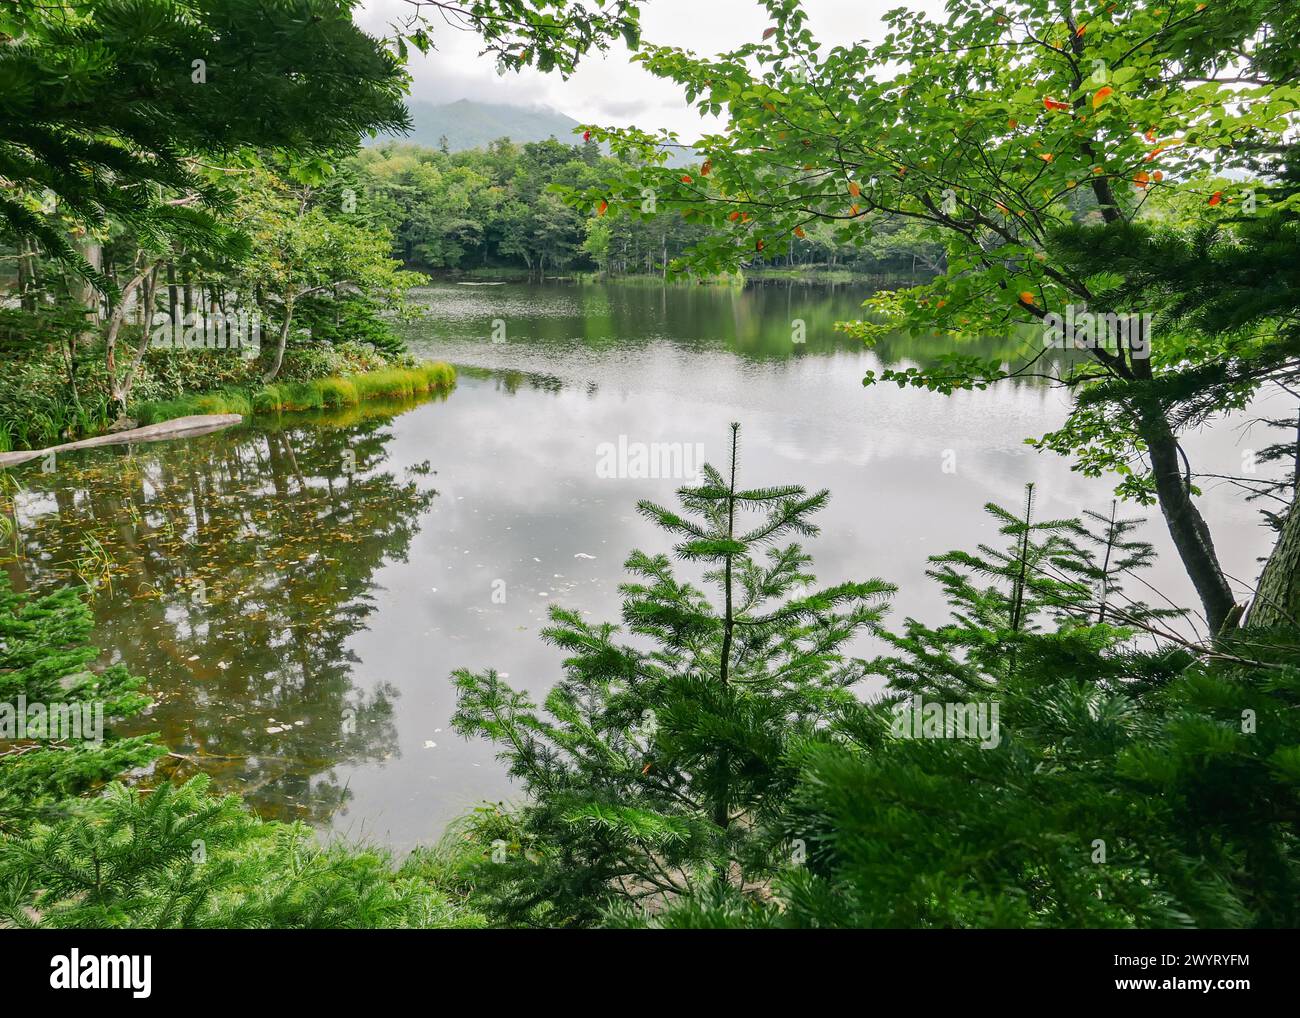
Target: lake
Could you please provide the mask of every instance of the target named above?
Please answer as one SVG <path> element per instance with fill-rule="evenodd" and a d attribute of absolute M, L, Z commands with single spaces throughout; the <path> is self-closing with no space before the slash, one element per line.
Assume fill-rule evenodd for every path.
<path fill-rule="evenodd" d="M 1110 484 L 1071 473 L 1068 461 L 1029 449 L 1023 441 L 1061 424 L 1065 396 L 1040 384 L 1018 383 L 952 396 L 860 383 L 866 370 L 924 359 L 937 345 L 899 341 L 870 352 L 833 329 L 834 321 L 855 317 L 866 288 L 767 283 L 742 289 L 625 284 L 465 285 L 445 283 L 416 292 L 430 315 L 404 327 L 413 352 L 463 369 L 451 396 L 410 406 L 373 405 L 340 414 L 257 419 L 236 429 L 188 441 L 70 454 L 48 475 L 35 464 L 15 472 L 25 487 L 16 501 L 22 557 L 5 565 L 18 588 L 46 588 L 81 575 L 108 578 L 94 600 L 99 646 L 145 679 L 156 704 L 135 730 L 160 731 L 173 753 L 162 766 L 183 776 L 201 769 L 272 816 L 403 848 L 438 838 L 448 821 L 480 802 L 513 794 L 489 745 L 463 741 L 450 729 L 452 669 L 495 667 L 540 698 L 559 675 L 561 654 L 538 639 L 552 602 L 617 622 L 623 562 L 631 548 L 667 552 L 670 543 L 634 511 L 638 498 L 670 502 L 680 479 L 638 475 L 637 449 L 724 462 L 729 421 L 741 421 L 741 479 L 749 486 L 792 483 L 833 493 L 818 538 L 807 543 L 822 582 L 879 576 L 901 587 L 890 619 L 942 620 L 944 605 L 925 573 L 927 556 L 997 538 L 984 503 L 1019 507 L 1026 482 L 1035 482 L 1042 518 L 1109 509 Z M 1201 500 L 1227 570 L 1245 585 L 1272 543 L 1255 510 L 1229 488 L 1215 488 Z M 1244 450 L 1268 442 L 1241 419 L 1187 437 L 1186 449 L 1200 472 L 1239 473 Z M 1128 509 L 1152 519 L 1144 534 L 1163 554 L 1149 581 L 1180 604 L 1194 603 L 1155 509 Z"/>

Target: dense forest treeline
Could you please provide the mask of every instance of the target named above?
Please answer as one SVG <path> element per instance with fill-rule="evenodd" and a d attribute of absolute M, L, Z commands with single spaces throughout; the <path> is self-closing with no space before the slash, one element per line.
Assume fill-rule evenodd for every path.
<path fill-rule="evenodd" d="M 558 189 L 588 190 L 631 170 L 629 163 L 603 154 L 595 141 L 572 145 L 553 139 L 517 145 L 503 137 L 484 148 L 452 153 L 393 141 L 367 148 L 347 163 L 353 175 L 342 187 L 356 187 L 372 205 L 365 218 L 394 234 L 394 254 L 407 268 L 422 272 L 502 268 L 521 269 L 536 277 L 594 270 L 609 275 L 645 274 L 667 276 L 671 264 L 708 236 L 710 227 L 678 214 L 655 216 L 650 193 L 643 197 L 644 217 L 614 217 L 564 200 Z M 900 221 L 881 216 L 868 245 L 839 243 L 829 228 L 815 229 L 749 259 L 748 269 L 783 268 L 840 270 L 903 281 L 928 278 L 943 267 L 943 251 Z"/>

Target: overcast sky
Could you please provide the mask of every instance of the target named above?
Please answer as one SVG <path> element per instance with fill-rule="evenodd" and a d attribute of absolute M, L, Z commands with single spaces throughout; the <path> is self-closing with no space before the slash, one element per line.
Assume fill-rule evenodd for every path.
<path fill-rule="evenodd" d="M 608 54 L 588 56 L 567 82 L 557 74 L 542 74 L 530 68 L 498 77 L 493 59 L 479 56 L 477 36 L 445 26 L 435 13 L 431 19 L 436 50 L 425 56 L 411 51 L 412 99 L 443 103 L 463 98 L 520 105 L 549 105 L 583 122 L 651 129 L 664 127 L 676 130 L 689 142 L 702 125 L 674 85 L 654 78 L 629 60 L 622 42 L 613 44 Z M 765 10 L 753 0 L 644 0 L 642 11 L 643 36 L 647 41 L 688 48 L 700 53 L 715 53 L 758 38 L 768 23 Z M 811 28 L 825 44 L 881 38 L 879 15 L 888 9 L 909 4 L 934 11 L 941 8 L 940 0 L 804 0 Z M 386 26 L 411 11 L 405 0 L 365 0 L 356 20 L 371 34 L 386 35 Z"/>

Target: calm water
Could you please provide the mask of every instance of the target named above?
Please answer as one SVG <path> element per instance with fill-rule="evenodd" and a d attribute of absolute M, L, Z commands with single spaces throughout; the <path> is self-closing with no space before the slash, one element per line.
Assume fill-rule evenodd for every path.
<path fill-rule="evenodd" d="M 94 604 L 104 656 L 144 676 L 156 704 L 140 729 L 161 731 L 174 754 L 164 765 L 184 775 L 199 767 L 270 814 L 401 846 L 436 838 L 448 820 L 479 801 L 512 795 L 490 746 L 463 741 L 450 730 L 452 668 L 494 666 L 540 697 L 558 675 L 560 654 L 537 638 L 550 602 L 616 621 L 621 565 L 630 549 L 668 550 L 665 539 L 633 512 L 637 498 L 670 501 L 679 481 L 599 476 L 596 447 L 602 443 L 683 443 L 722 463 L 728 421 L 742 421 L 742 479 L 749 484 L 795 483 L 833 491 L 819 538 L 809 544 L 822 582 L 880 576 L 901 586 L 892 616 L 939 620 L 944 606 L 924 573 L 926 556 L 996 536 L 981 508 L 988 500 L 1016 506 L 1028 481 L 1037 483 L 1044 516 L 1109 506 L 1108 484 L 1071 474 L 1066 461 L 1028 449 L 1022 441 L 1062 422 L 1063 398 L 1039 386 L 1015 385 L 952 397 L 859 384 L 867 369 L 926 357 L 925 344 L 898 344 L 871 354 L 832 330 L 834 321 L 855 316 L 862 290 L 772 286 L 744 290 L 450 284 L 421 292 L 432 316 L 409 327 L 414 351 L 464 367 L 458 389 L 446 399 L 324 417 L 264 421 L 190 441 L 69 455 L 51 476 L 23 467 L 17 507 L 22 557 L 5 565 L 18 587 L 43 587 L 112 565 Z M 1228 570 L 1247 581 L 1270 543 L 1253 510 L 1224 488 L 1202 500 Z M 1264 439 L 1227 424 L 1186 442 L 1196 468 L 1218 474 L 1239 471 L 1243 449 Z M 1163 530 L 1153 522 L 1146 535 L 1165 554 L 1151 581 L 1182 604 L 1192 602 Z M 807 341 L 794 344 L 795 319 L 803 321 Z"/>

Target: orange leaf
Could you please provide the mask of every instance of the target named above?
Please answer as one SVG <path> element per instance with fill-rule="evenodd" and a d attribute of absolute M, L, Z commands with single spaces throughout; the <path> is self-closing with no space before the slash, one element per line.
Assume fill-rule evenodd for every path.
<path fill-rule="evenodd" d="M 767 39 L 775 35 L 777 31 L 777 27 L 768 27 L 764 32 L 762 38 Z"/>
<path fill-rule="evenodd" d="M 606 214 L 608 208 L 608 204 L 605 200 L 601 200 L 597 208 L 597 212 L 598 216 L 602 216 Z"/>
<path fill-rule="evenodd" d="M 756 243 L 756 250 L 760 252 L 764 249 L 765 243 L 762 239 L 758 239 Z"/>
<path fill-rule="evenodd" d="M 1217 206 L 1222 200 L 1222 191 L 1216 191 L 1211 197 L 1208 202 L 1208 206 Z"/>
<path fill-rule="evenodd" d="M 852 181 L 848 185 L 848 190 L 851 195 L 855 197 L 859 196 L 861 192 L 860 185 Z"/>
<path fill-rule="evenodd" d="M 740 218 L 741 214 L 739 210 L 732 212 L 728 218 L 732 221 L 735 221 Z"/>
<path fill-rule="evenodd" d="M 1018 125 L 1018 121 L 1014 118 L 1010 118 L 1007 123 L 1008 128 L 1014 130 Z"/>
<path fill-rule="evenodd" d="M 1158 182 L 1163 179 L 1163 174 L 1161 170 L 1156 170 L 1153 175 L 1153 179 Z"/>
<path fill-rule="evenodd" d="M 1082 37 L 1085 33 L 1086 29 L 1086 25 L 1081 25 L 1077 28 L 1075 33 L 1077 37 Z"/>
<path fill-rule="evenodd" d="M 588 130 L 583 132 L 583 138 L 584 142 L 590 141 L 591 137 L 591 132 L 592 131 Z"/>
<path fill-rule="evenodd" d="M 855 204 L 850 206 L 850 212 L 851 216 L 856 217 L 860 214 L 859 206 Z"/>
<path fill-rule="evenodd" d="M 1093 107 L 1096 108 L 1102 104 L 1113 92 L 1113 88 L 1109 86 L 1104 86 L 1097 90 L 1093 97 L 1092 102 Z"/>
<path fill-rule="evenodd" d="M 693 183 L 693 178 L 688 174 L 683 174 L 680 179 L 684 183 L 689 184 Z"/>
<path fill-rule="evenodd" d="M 1064 111 L 1070 109 L 1070 103 L 1058 101 L 1045 96 L 1042 103 L 1047 110 Z"/>
<path fill-rule="evenodd" d="M 1029 291 L 1024 291 L 1019 294 L 1019 298 L 1021 302 L 1031 305 L 1035 305 L 1035 301 L 1033 293 Z"/>
<path fill-rule="evenodd" d="M 1054 155 L 1051 153 L 1043 153 L 1039 154 L 1039 158 L 1044 161 L 1050 163 L 1054 159 Z"/>
<path fill-rule="evenodd" d="M 793 232 L 795 236 L 801 238 L 801 239 L 806 237 L 806 234 L 802 227 L 796 227 Z"/>
<path fill-rule="evenodd" d="M 1144 136 L 1148 142 L 1154 142 L 1156 137 L 1156 128 L 1153 127 L 1147 131 Z"/>
<path fill-rule="evenodd" d="M 711 171 L 712 166 L 711 161 L 707 160 L 702 164 L 701 171 L 701 176 L 707 176 Z"/>

